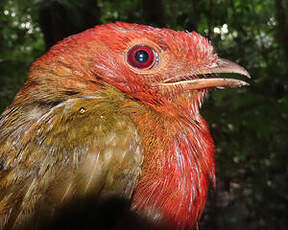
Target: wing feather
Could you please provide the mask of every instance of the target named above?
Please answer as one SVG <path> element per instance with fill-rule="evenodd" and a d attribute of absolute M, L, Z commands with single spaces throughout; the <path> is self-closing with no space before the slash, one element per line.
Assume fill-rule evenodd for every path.
<path fill-rule="evenodd" d="M 82 197 L 93 194 L 100 197 L 116 195 L 125 198 L 130 198 L 140 173 L 143 157 L 140 141 L 136 128 L 130 118 L 121 111 L 120 100 L 111 101 L 101 95 L 99 96 L 70 99 L 55 106 L 45 113 L 36 112 L 41 116 L 28 116 L 35 118 L 31 120 L 19 120 L 23 116 L 23 110 L 12 107 L 3 113 L 0 122 L 0 130 L 7 128 L 0 137 L 0 142 L 2 169 L 0 173 L 0 220 L 2 227 L 14 227 L 27 221 L 36 213 L 52 214 L 60 205 L 71 200 L 76 197 Z M 18 127 L 12 131 L 11 126 Z M 15 120 L 11 124 L 11 118 Z M 17 115 L 19 119 L 14 119 Z"/>

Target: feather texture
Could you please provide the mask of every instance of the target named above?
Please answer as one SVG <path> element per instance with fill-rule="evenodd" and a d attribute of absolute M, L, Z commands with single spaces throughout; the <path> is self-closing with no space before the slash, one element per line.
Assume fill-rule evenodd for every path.
<path fill-rule="evenodd" d="M 210 181 L 215 184 L 214 145 L 209 132 L 208 126 L 199 111 L 207 90 L 214 87 L 239 87 L 248 84 L 240 80 L 208 77 L 207 74 L 232 72 L 249 76 L 246 70 L 238 65 L 218 57 L 209 41 L 196 33 L 178 32 L 168 29 L 160 29 L 147 26 L 117 22 L 96 27 L 68 38 L 54 46 L 51 50 L 33 63 L 28 79 L 11 104 L 0 117 L 0 223 L 3 229 L 15 229 L 29 221 L 34 216 L 40 219 L 44 216 L 53 217 L 55 212 L 65 204 L 79 198 L 90 196 L 100 200 L 112 196 L 131 200 L 131 210 L 148 220 L 171 229 L 190 229 L 197 224 L 203 211 Z M 138 61 L 136 56 L 129 56 L 136 46 L 141 52 L 137 54 L 147 56 L 150 61 L 148 67 L 143 64 L 133 66 L 128 58 Z"/>

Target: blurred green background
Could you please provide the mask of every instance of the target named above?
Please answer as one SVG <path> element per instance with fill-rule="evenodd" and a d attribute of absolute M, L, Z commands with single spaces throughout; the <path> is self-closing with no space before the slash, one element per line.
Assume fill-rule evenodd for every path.
<path fill-rule="evenodd" d="M 119 20 L 170 28 L 180 30 L 197 31 L 211 40 L 219 56 L 238 62 L 250 72 L 252 79 L 248 88 L 217 90 L 212 91 L 201 111 L 210 124 L 212 134 L 216 144 L 216 159 L 217 189 L 210 192 L 207 205 L 200 224 L 201 230 L 214 229 L 252 230 L 257 229 L 288 229 L 288 153 L 288 41 L 288 1 L 284 0 L 179 0 L 97 0 L 1 0 L 0 5 L 0 112 L 10 103 L 22 84 L 27 78 L 29 67 L 33 61 L 47 51 L 51 45 L 71 34 L 77 33 L 95 25 Z"/>

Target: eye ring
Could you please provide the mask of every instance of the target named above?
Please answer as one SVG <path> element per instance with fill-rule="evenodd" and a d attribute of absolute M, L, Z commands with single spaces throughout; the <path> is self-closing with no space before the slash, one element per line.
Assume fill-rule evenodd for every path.
<path fill-rule="evenodd" d="M 136 45 L 129 50 L 127 56 L 127 61 L 132 67 L 140 69 L 145 69 L 150 68 L 153 66 L 154 66 L 157 54 L 153 49 L 147 46 L 143 45 Z"/>

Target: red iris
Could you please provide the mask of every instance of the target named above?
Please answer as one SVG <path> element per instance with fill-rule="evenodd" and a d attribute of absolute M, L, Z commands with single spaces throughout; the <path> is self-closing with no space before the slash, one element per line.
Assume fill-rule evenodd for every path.
<path fill-rule="evenodd" d="M 152 49 L 152 48 L 145 46 L 137 45 L 130 49 L 130 50 L 128 53 L 128 63 L 132 66 L 141 69 L 147 68 L 151 67 L 154 63 L 154 52 Z"/>

